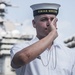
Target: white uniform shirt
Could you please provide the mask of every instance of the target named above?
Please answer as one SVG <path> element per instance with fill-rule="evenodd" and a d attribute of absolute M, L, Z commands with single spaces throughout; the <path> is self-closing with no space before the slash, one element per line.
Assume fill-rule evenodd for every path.
<path fill-rule="evenodd" d="M 75 75 L 75 67 L 74 69 L 75 65 L 74 66 L 75 62 L 74 53 L 71 53 L 73 52 L 69 49 L 63 46 L 59 45 L 55 43 L 54 43 L 50 50 L 47 49 L 40 55 L 35 59 L 28 64 L 25 65 L 20 68 L 16 69 L 16 74 L 19 75 Z M 19 51 L 28 46 L 31 44 L 32 44 L 38 41 L 38 38 L 36 38 L 28 42 L 23 43 L 18 45 L 18 44 L 14 46 L 13 47 L 10 52 L 11 52 L 11 57 L 13 60 L 14 55 Z M 17 66 L 12 62 L 10 62 L 14 65 L 12 66 Z"/>

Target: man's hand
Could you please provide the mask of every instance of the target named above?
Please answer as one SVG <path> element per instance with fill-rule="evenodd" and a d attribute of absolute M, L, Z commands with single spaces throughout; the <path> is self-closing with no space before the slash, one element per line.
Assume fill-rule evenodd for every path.
<path fill-rule="evenodd" d="M 51 32 L 54 37 L 55 40 L 58 36 L 57 28 L 57 24 L 56 24 L 58 20 L 57 18 L 54 18 L 51 23 L 50 26 L 50 34 Z"/>
<path fill-rule="evenodd" d="M 56 18 L 54 18 L 51 23 L 50 28 L 51 26 L 51 30 L 56 30 L 57 28 L 57 23 L 58 19 Z"/>

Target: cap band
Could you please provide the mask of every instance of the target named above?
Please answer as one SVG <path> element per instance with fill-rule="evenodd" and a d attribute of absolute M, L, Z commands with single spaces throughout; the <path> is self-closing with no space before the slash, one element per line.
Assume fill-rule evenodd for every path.
<path fill-rule="evenodd" d="M 39 9 L 34 11 L 33 12 L 33 16 L 45 14 L 52 14 L 57 15 L 58 14 L 58 10 L 54 9 Z"/>

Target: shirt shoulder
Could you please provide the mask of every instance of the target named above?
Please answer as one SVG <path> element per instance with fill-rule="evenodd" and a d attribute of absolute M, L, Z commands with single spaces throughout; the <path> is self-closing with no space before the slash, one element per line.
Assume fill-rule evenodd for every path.
<path fill-rule="evenodd" d="M 29 41 L 26 41 L 21 43 L 17 43 L 11 48 L 10 52 L 12 59 L 13 57 L 16 53 L 20 51 L 24 48 L 25 48 L 30 45 L 36 42 L 38 40 L 35 38 Z"/>
<path fill-rule="evenodd" d="M 71 49 L 73 48 L 68 48 L 68 47 L 64 45 L 60 45 L 61 48 L 70 59 L 74 64 L 75 62 L 75 50 Z"/>

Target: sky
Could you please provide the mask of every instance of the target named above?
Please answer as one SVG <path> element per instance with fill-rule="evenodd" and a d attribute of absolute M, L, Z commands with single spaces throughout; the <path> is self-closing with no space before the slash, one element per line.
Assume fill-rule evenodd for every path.
<path fill-rule="evenodd" d="M 31 12 L 33 12 L 31 8 L 30 9 L 30 5 L 38 3 L 57 3 L 61 5 L 60 10 L 59 8 L 59 13 L 57 17 L 58 19 L 57 26 L 58 24 L 58 29 L 59 37 L 56 39 L 59 39 L 59 41 L 63 42 L 64 40 L 74 35 L 75 35 L 75 8 L 74 10 L 75 4 L 75 0 L 11 0 L 11 4 L 14 5 L 18 6 L 18 8 L 12 8 L 8 7 L 8 12 L 7 10 L 8 14 L 6 14 L 6 18 L 12 20 L 10 21 L 21 23 L 21 25 L 17 25 L 16 28 L 23 34 L 25 34 L 36 35 L 36 31 L 35 30 L 32 26 L 33 13 Z"/>

